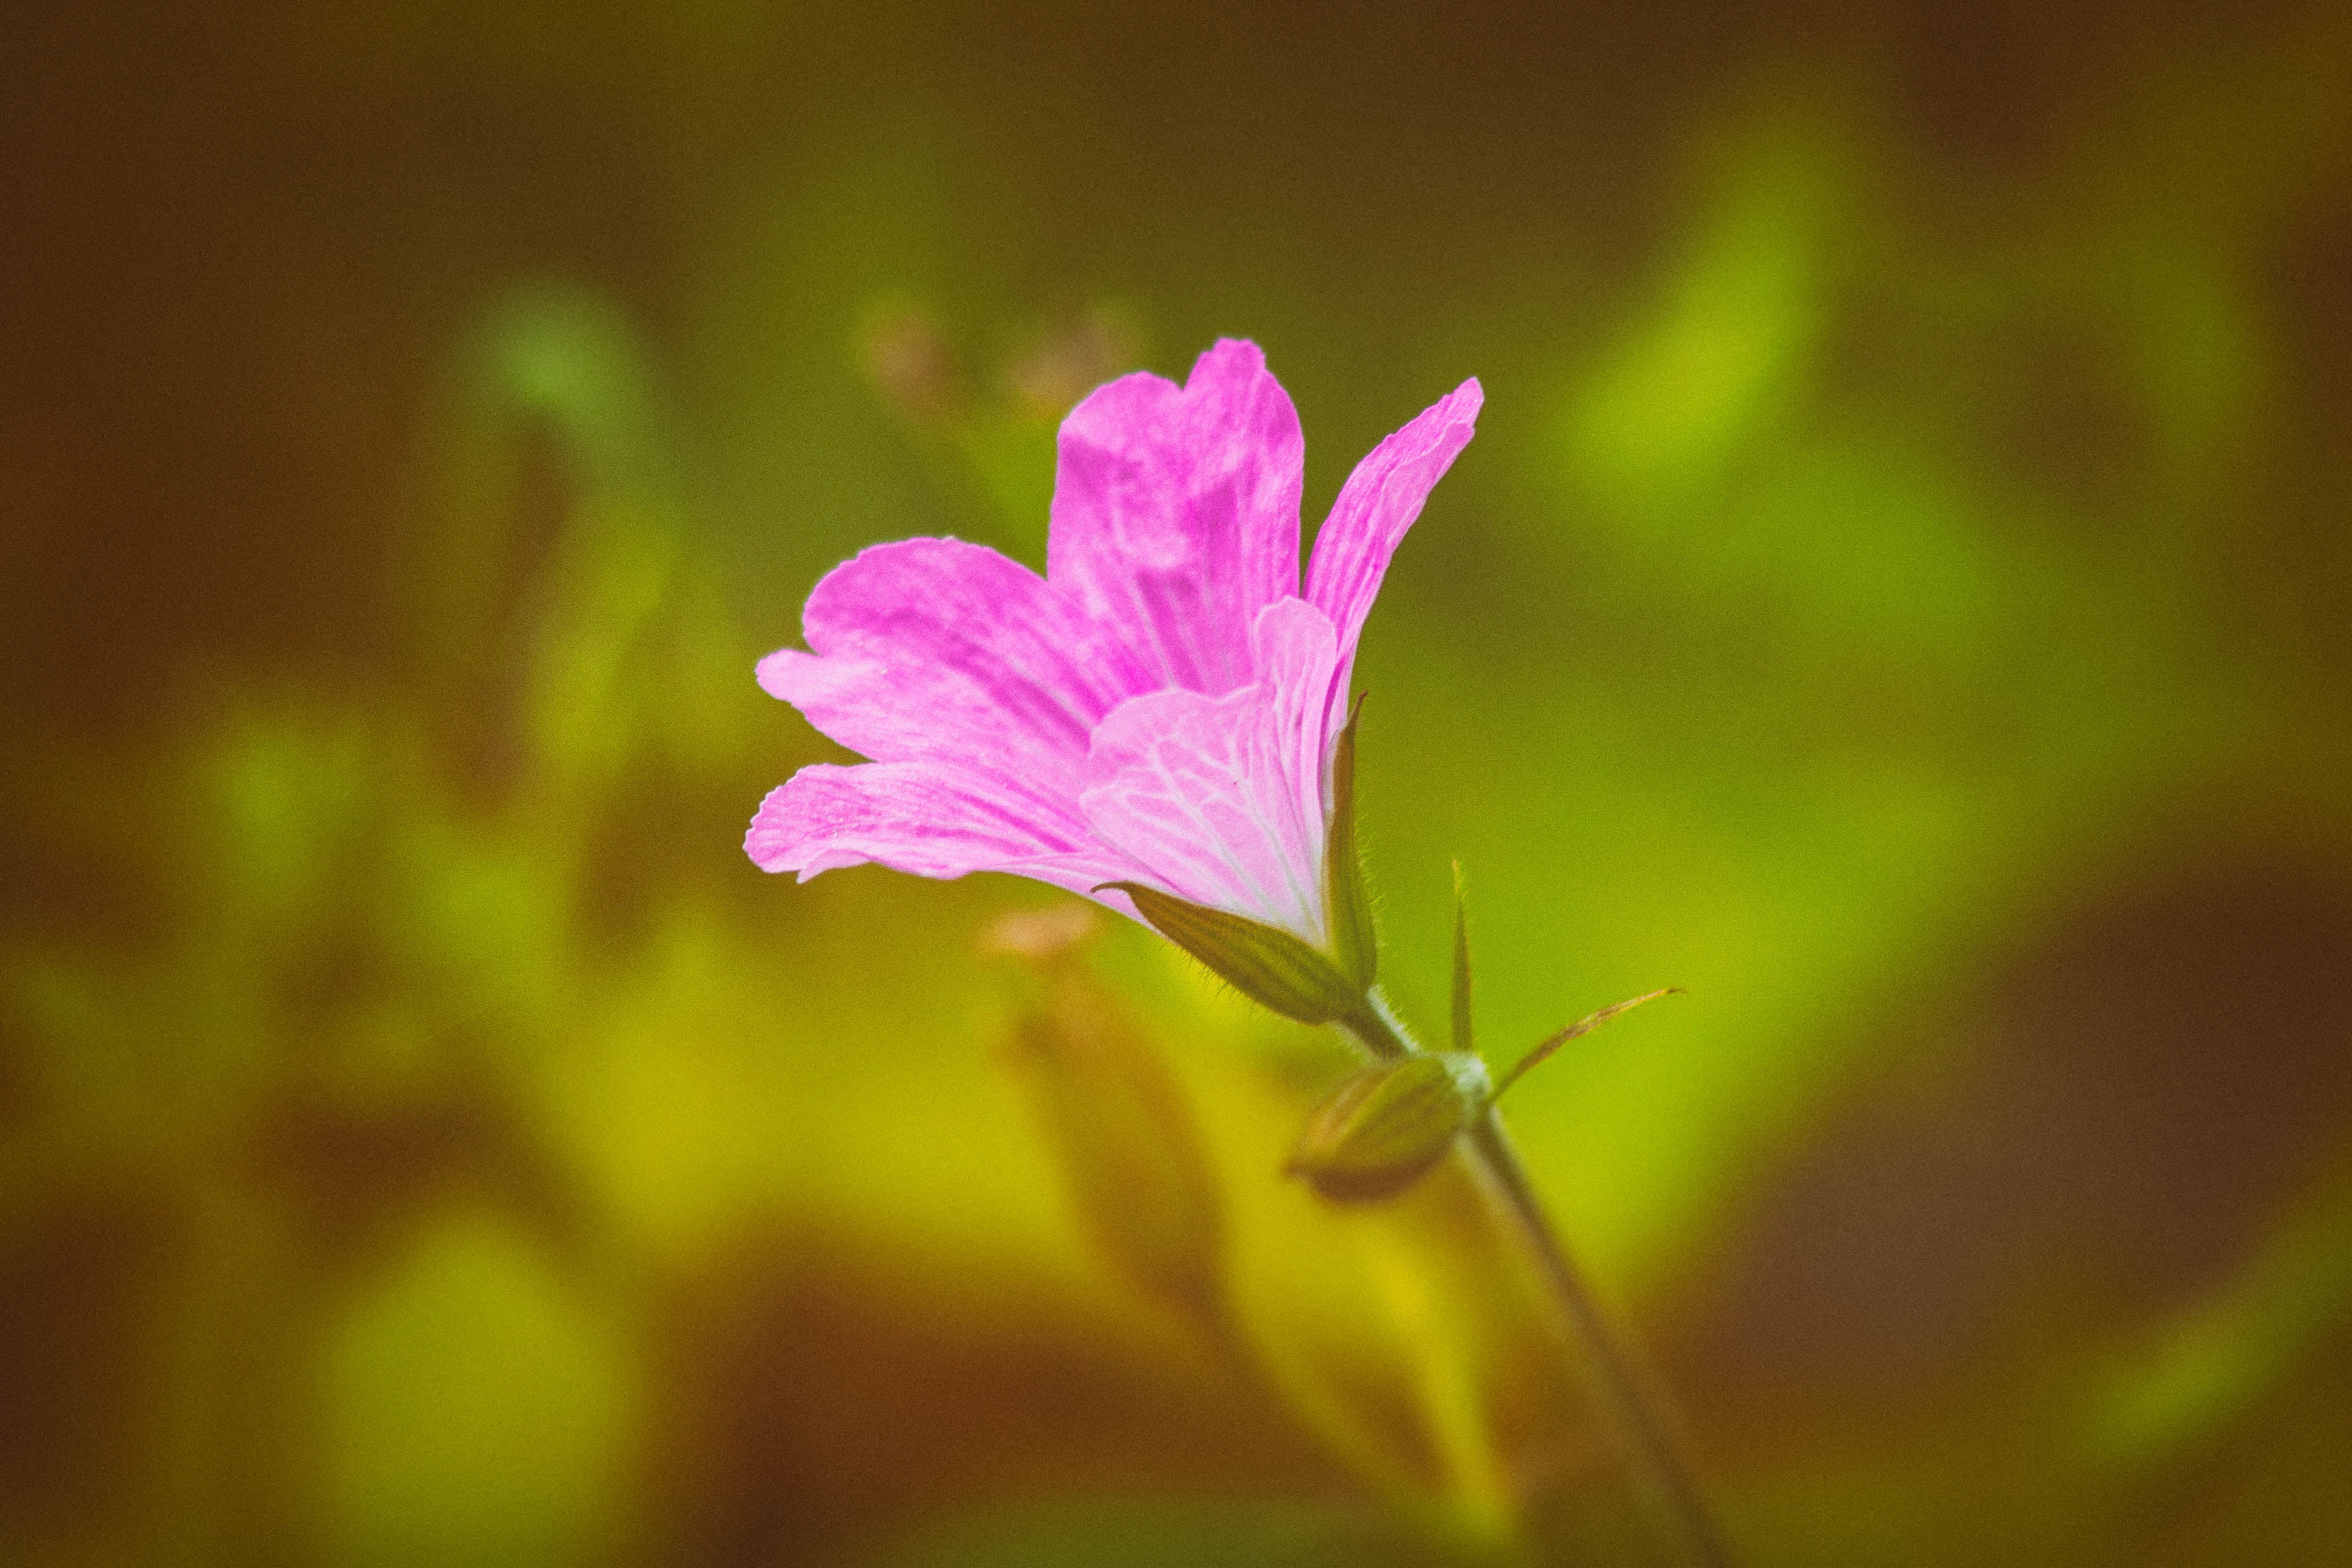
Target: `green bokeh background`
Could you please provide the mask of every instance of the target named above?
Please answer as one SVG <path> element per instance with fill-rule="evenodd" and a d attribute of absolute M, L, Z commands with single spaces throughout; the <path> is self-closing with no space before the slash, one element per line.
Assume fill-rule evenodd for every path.
<path fill-rule="evenodd" d="M 737 847 L 761 793 L 832 748 L 750 681 L 821 572 L 868 542 L 948 531 L 1041 562 L 1055 420 L 1093 382 L 1139 365 L 1177 376 L 1216 335 L 1255 337 L 1303 413 L 1310 527 L 1360 453 L 1468 374 L 1488 389 L 1481 432 L 1398 557 L 1365 644 L 1361 797 L 1392 994 L 1433 1028 L 1444 1012 L 1451 857 L 1466 868 L 1491 1054 L 1656 984 L 1686 988 L 1531 1077 L 1510 1109 L 1538 1184 L 1675 1400 L 1743 1553 L 1754 1563 L 2340 1563 L 2352 1545 L 2352 22 L 2339 6 L 1459 6 L 380 5 L 30 5 L 0 26 L 0 1560 L 40 1563 L 1279 1563 L 1416 1561 L 1478 1548 L 1407 1523 L 1290 1399 L 1222 1368 L 1093 1227 L 1013 1040 L 1035 984 L 981 937 L 1055 895 L 1002 879 L 761 878 Z M 1297 1337 L 1394 1362 L 1449 1331 L 1315 1251 L 1338 1226 L 1274 1174 L 1326 1042 L 1258 1016 L 1139 930 L 1098 938 L 1087 971 L 1164 1058 L 1224 1188 L 1242 1331 L 1275 1366 Z"/>

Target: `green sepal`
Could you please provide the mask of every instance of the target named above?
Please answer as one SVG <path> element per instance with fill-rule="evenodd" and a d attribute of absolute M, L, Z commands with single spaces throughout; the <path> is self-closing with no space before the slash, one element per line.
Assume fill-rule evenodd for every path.
<path fill-rule="evenodd" d="M 1360 992 L 1370 988 L 1377 977 L 1377 939 L 1357 837 L 1354 787 L 1356 731 L 1363 700 L 1360 696 L 1336 741 L 1331 765 L 1331 806 L 1325 856 L 1326 900 L 1331 930 L 1332 949 L 1340 968 Z"/>
<path fill-rule="evenodd" d="M 1285 1170 L 1304 1179 L 1326 1198 L 1338 1203 L 1374 1203 L 1402 1194 L 1444 1158 L 1456 1138 L 1486 1104 L 1486 1074 L 1478 1059 L 1448 1054 L 1418 1054 L 1362 1069 L 1341 1083 L 1310 1118 Z"/>
<path fill-rule="evenodd" d="M 1461 865 L 1458 859 L 1454 862 L 1454 930 L 1451 998 L 1452 1049 L 1458 1054 L 1472 1054 L 1475 1050 L 1472 997 L 1472 965 L 1466 922 L 1466 902 Z"/>
<path fill-rule="evenodd" d="M 1560 1047 L 1622 1014 L 1664 995 L 1681 994 L 1681 987 L 1665 987 L 1601 1008 L 1543 1041 L 1505 1072 L 1490 1092 L 1489 1099 L 1496 1099 L 1530 1070 L 1557 1052 Z"/>
<path fill-rule="evenodd" d="M 1353 1015 L 1364 1006 L 1364 987 L 1351 984 L 1329 957 L 1290 932 L 1244 917 L 1192 902 L 1137 882 L 1115 880 L 1094 889 L 1124 892 L 1150 924 L 1243 994 L 1286 1016 L 1307 1024 L 1331 1023 Z"/>

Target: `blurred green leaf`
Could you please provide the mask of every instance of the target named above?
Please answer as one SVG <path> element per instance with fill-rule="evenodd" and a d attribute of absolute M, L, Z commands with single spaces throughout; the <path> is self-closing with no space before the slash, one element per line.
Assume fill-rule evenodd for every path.
<path fill-rule="evenodd" d="M 336 1546 L 352 1562 L 464 1561 L 501 1568 L 572 1563 L 615 1550 L 625 1512 L 619 1503 L 635 1409 L 634 1370 L 608 1330 L 509 1232 L 477 1219 L 432 1234 L 344 1323 L 326 1355 L 328 1492 Z"/>

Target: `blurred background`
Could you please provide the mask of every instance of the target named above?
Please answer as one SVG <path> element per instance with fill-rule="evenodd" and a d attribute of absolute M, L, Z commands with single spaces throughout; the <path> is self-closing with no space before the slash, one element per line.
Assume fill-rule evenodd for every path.
<path fill-rule="evenodd" d="M 951 531 L 1041 563 L 1055 421 L 1091 384 L 1137 366 L 1179 376 L 1216 335 L 1255 337 L 1302 409 L 1310 529 L 1359 454 L 1469 374 L 1488 389 L 1482 430 L 1399 555 L 1365 643 L 1361 800 L 1392 994 L 1433 1031 L 1444 1011 L 1451 857 L 1465 865 L 1489 1056 L 1654 984 L 1689 990 L 1581 1044 L 1514 1092 L 1513 1121 L 1539 1187 L 1675 1405 L 1743 1558 L 1755 1564 L 2339 1563 L 2352 1555 L 2352 13 L 2329 4 L 1196 5 L 184 5 L 31 3 L 0 37 L 0 1560 L 28 1563 L 1294 1563 L 1643 1560 L 1571 1374 L 1454 1172 L 1381 1215 L 1334 1215 L 1275 1173 L 1341 1047 L 1255 1013 L 1138 929 L 1078 931 L 1058 894 L 1003 879 L 761 878 L 739 847 L 761 793 L 834 749 L 751 681 L 821 572 L 868 542 Z"/>

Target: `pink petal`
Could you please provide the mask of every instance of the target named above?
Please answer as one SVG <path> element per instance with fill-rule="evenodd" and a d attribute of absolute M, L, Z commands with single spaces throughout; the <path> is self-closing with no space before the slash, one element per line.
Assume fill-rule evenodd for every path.
<path fill-rule="evenodd" d="M 1364 620 L 1369 614 L 1392 553 L 1419 514 L 1428 495 L 1472 437 L 1484 391 L 1473 377 L 1382 441 L 1352 471 L 1316 541 L 1307 579 L 1306 597 L 1327 614 L 1337 629 L 1342 660 L 1351 662 Z"/>
<path fill-rule="evenodd" d="M 1181 689 L 1139 696 L 1114 710 L 1095 732 L 1083 807 L 1100 843 L 1136 864 L 1139 878 L 1181 897 L 1275 924 L 1319 944 L 1325 929 L 1321 877 L 1325 826 L 1323 787 L 1329 696 L 1339 668 L 1333 630 L 1319 610 L 1294 597 L 1265 607 L 1253 626 L 1259 680 L 1218 698 Z"/>
<path fill-rule="evenodd" d="M 763 799 L 746 836 L 745 851 L 764 871 L 796 871 L 802 882 L 827 869 L 870 861 L 924 877 L 950 879 L 983 869 L 1027 874 L 1079 890 L 1128 874 L 1120 864 L 1102 858 L 1089 847 L 1042 828 L 1034 795 L 1016 780 L 942 762 L 806 766 Z"/>
<path fill-rule="evenodd" d="M 811 653 L 785 649 L 761 661 L 758 676 L 763 689 L 800 709 L 821 731 L 879 763 L 941 758 L 994 768 L 1023 777 L 1060 805 L 1055 822 L 1074 831 L 1089 732 L 1109 709 L 1149 682 L 1120 643 L 1028 568 L 982 546 L 950 539 L 914 539 L 870 548 L 828 574 L 810 595 L 803 621 Z"/>
<path fill-rule="evenodd" d="M 1271 707 L 1287 763 L 1287 786 L 1296 796 L 1297 819 L 1307 826 L 1307 847 L 1314 864 L 1314 899 L 1319 911 L 1323 896 L 1321 868 L 1328 830 L 1328 768 L 1331 741 L 1344 717 L 1347 668 L 1337 653 L 1335 627 L 1318 608 L 1301 598 L 1282 601 L 1262 612 L 1253 630 L 1261 691 Z"/>
<path fill-rule="evenodd" d="M 1202 356 L 1183 389 L 1150 374 L 1135 374 L 1100 387 L 1072 411 L 1062 425 L 1048 549 L 1048 579 L 1107 626 L 1118 627 L 1156 677 L 1150 684 L 1218 695 L 1248 682 L 1250 626 L 1264 606 L 1297 593 L 1297 544 L 1304 443 L 1295 408 L 1253 343 L 1225 339 Z"/>

